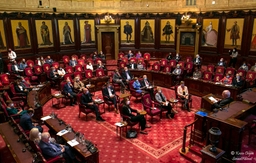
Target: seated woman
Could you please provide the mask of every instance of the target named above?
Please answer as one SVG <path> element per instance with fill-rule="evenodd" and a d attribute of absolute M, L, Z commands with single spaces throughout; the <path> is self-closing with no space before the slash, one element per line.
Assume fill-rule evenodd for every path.
<path fill-rule="evenodd" d="M 20 81 L 21 80 L 16 80 L 14 83 L 14 87 L 16 92 L 18 93 L 22 93 L 23 95 L 27 95 L 28 93 L 28 89 L 24 88 Z"/>
<path fill-rule="evenodd" d="M 91 62 L 89 61 L 86 66 L 86 69 L 89 69 L 93 71 L 93 66 Z"/>
<path fill-rule="evenodd" d="M 9 116 L 17 114 L 22 115 L 28 111 L 20 109 L 15 108 L 15 107 L 13 102 L 9 102 L 7 108 L 6 109 L 8 113 Z"/>
<path fill-rule="evenodd" d="M 152 126 L 146 125 L 146 120 L 144 116 L 145 115 L 140 115 L 138 110 L 132 109 L 130 106 L 130 102 L 128 98 L 125 98 L 123 101 L 122 114 L 128 116 L 132 122 L 139 122 L 141 129 L 140 133 L 144 134 L 148 134 L 147 133 L 145 130 L 145 128 L 149 128 Z M 137 115 L 132 114 L 132 112 L 137 113 Z"/>
<path fill-rule="evenodd" d="M 35 142 L 33 143 L 38 144 L 40 142 L 41 138 L 41 134 L 38 129 L 39 128 L 32 128 L 30 131 L 29 136 L 29 140 Z"/>
<path fill-rule="evenodd" d="M 138 79 L 139 78 L 135 77 L 135 81 L 133 83 L 133 87 L 136 91 L 138 93 L 144 93 L 144 92 L 141 88 L 141 84 Z"/>
<path fill-rule="evenodd" d="M 139 61 L 137 65 L 137 69 L 140 70 L 144 70 L 145 69 L 143 63 L 142 65 L 142 61 Z"/>
<path fill-rule="evenodd" d="M 231 85 L 232 83 L 232 77 L 230 76 L 231 75 L 227 73 L 226 76 L 225 76 L 219 81 L 222 82 L 223 84 L 227 84 Z"/>
<path fill-rule="evenodd" d="M 61 67 L 59 67 L 59 69 L 57 71 L 59 77 L 62 78 L 63 78 L 66 73 L 64 69 Z"/>

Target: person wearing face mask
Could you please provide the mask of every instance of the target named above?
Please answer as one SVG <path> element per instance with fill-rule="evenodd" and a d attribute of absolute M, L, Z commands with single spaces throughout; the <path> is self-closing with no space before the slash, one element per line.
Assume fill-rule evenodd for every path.
<path fill-rule="evenodd" d="M 51 139 L 51 137 L 49 133 L 47 132 L 43 132 L 45 133 L 42 133 L 40 142 L 38 144 L 39 148 L 40 147 L 42 154 L 46 160 L 47 159 L 53 158 L 59 156 L 63 157 L 65 159 L 65 163 L 70 163 L 77 162 L 76 158 L 75 160 L 75 155 L 72 151 L 70 147 L 65 145 L 54 143 L 50 141 Z"/>
<path fill-rule="evenodd" d="M 169 53 L 166 58 L 169 62 L 172 58 L 172 53 Z"/>
<path fill-rule="evenodd" d="M 24 58 L 23 58 L 19 65 L 19 69 L 22 70 L 24 70 L 27 66 L 27 64 Z"/>
<path fill-rule="evenodd" d="M 69 59 L 69 66 L 75 67 L 77 65 L 77 61 L 75 57 L 72 57 L 70 61 Z"/>
<path fill-rule="evenodd" d="M 66 80 L 66 84 L 64 86 L 63 91 L 65 94 L 66 95 L 69 97 L 70 101 L 70 106 L 74 106 L 76 104 L 77 94 L 73 92 L 73 89 L 74 87 L 70 81 L 69 78 Z"/>
<path fill-rule="evenodd" d="M 219 81 L 222 82 L 224 84 L 226 84 L 231 85 L 232 83 L 232 78 L 228 72 L 226 75 L 227 76 L 225 76 Z"/>
<path fill-rule="evenodd" d="M 86 69 L 89 69 L 93 71 L 93 66 L 91 62 L 89 61 L 86 66 Z"/>
<path fill-rule="evenodd" d="M 217 66 L 221 66 L 226 67 L 226 63 L 225 63 L 223 58 L 221 58 L 219 62 L 218 61 Z"/>
<path fill-rule="evenodd" d="M 181 74 L 181 69 L 179 64 L 177 64 L 175 69 L 173 70 L 172 74 L 177 76 Z"/>
<path fill-rule="evenodd" d="M 98 121 L 105 121 L 100 115 L 99 109 L 98 106 L 97 106 L 92 98 L 93 95 L 91 94 L 87 88 L 83 88 L 83 94 L 81 98 L 81 101 L 80 101 L 82 105 L 84 105 L 88 108 L 94 111 L 95 111 L 96 119 Z"/>
<path fill-rule="evenodd" d="M 198 68 L 199 67 L 195 67 L 195 71 L 193 73 L 193 78 L 196 79 L 200 79 L 202 77 L 202 73 L 201 72 Z"/>
<path fill-rule="evenodd" d="M 43 128 L 40 126 L 36 124 L 32 123 L 32 119 L 30 118 L 32 118 L 34 114 L 34 110 L 33 108 L 29 108 L 27 111 L 27 113 L 23 114 L 20 118 L 20 123 L 19 123 L 23 130 L 25 131 L 29 131 L 33 128 L 38 128 L 39 132 L 43 132 Z"/>
<path fill-rule="evenodd" d="M 76 91 L 77 92 L 81 92 L 84 87 L 84 83 L 81 81 L 80 80 L 79 76 L 77 76 L 76 78 L 75 76 L 74 83 L 74 88 Z"/>
<path fill-rule="evenodd" d="M 193 60 L 194 65 L 199 68 L 200 68 L 201 64 L 201 58 L 198 53 L 195 58 Z"/>
<path fill-rule="evenodd" d="M 41 134 L 38 129 L 39 128 L 32 128 L 30 131 L 29 136 L 29 140 L 35 142 L 33 143 L 38 144 L 40 142 L 41 138 Z"/>
<path fill-rule="evenodd" d="M 174 59 L 175 61 L 176 59 L 177 64 L 181 59 L 181 58 L 179 54 L 177 53 Z"/>
<path fill-rule="evenodd" d="M 110 101 L 114 104 L 115 110 L 115 111 L 118 115 L 117 102 L 117 94 L 116 96 L 115 91 L 114 89 L 109 82 L 108 84 L 107 82 L 107 86 L 103 88 L 102 93 L 105 98 L 109 101 Z"/>
<path fill-rule="evenodd" d="M 141 89 L 142 89 L 149 93 L 151 97 L 152 100 L 154 100 L 154 88 L 153 88 L 151 83 L 148 81 L 147 76 L 148 75 L 143 75 L 143 81 L 142 79 L 140 83 L 141 85 Z"/>
<path fill-rule="evenodd" d="M 244 81 L 241 77 L 240 74 L 237 73 L 235 78 L 233 78 L 232 83 L 233 86 L 238 87 L 243 87 L 244 85 Z"/>
<path fill-rule="evenodd" d="M 155 94 L 155 98 L 157 102 L 161 105 L 161 107 L 167 110 L 166 117 L 170 119 L 174 118 L 174 114 L 177 113 L 177 112 L 173 110 L 171 105 L 170 102 L 168 102 L 166 97 L 165 96 L 162 92 L 160 87 L 157 88 L 157 93 Z"/>
<path fill-rule="evenodd" d="M 130 106 L 130 102 L 128 98 L 124 98 L 123 103 L 122 110 L 122 114 L 128 116 L 132 122 L 139 122 L 141 130 L 140 129 L 140 133 L 144 134 L 148 134 L 147 131 L 145 131 L 146 128 L 150 128 L 152 126 L 146 125 L 146 120 L 144 116 L 145 115 L 140 115 L 140 112 L 137 110 L 131 108 Z M 137 113 L 137 115 L 132 114 L 132 112 Z"/>
<path fill-rule="evenodd" d="M 14 115 L 20 115 L 21 116 L 27 112 L 26 110 L 22 110 L 21 108 L 19 109 L 15 108 L 14 103 L 13 102 L 9 102 L 7 108 L 6 109 L 9 116 Z M 19 118 L 18 116 L 17 118 Z"/>
<path fill-rule="evenodd" d="M 45 58 L 45 63 L 47 63 L 51 65 L 52 65 L 53 61 L 50 56 L 47 56 L 46 60 Z"/>
<path fill-rule="evenodd" d="M 230 55 L 231 59 L 229 64 L 229 68 L 231 65 L 235 68 L 235 67 L 237 60 L 238 52 L 236 48 L 234 48 L 231 52 L 230 50 Z"/>
<path fill-rule="evenodd" d="M 13 49 L 9 48 L 8 51 L 8 60 L 9 58 L 10 62 L 13 62 L 16 58 L 17 56 L 15 52 L 11 50 Z"/>
<path fill-rule="evenodd" d="M 141 84 L 138 79 L 139 78 L 135 77 L 135 81 L 133 83 L 133 87 L 137 93 L 144 93 L 144 91 L 142 89 Z"/>
<path fill-rule="evenodd" d="M 128 84 L 129 81 L 133 79 L 133 76 L 130 72 L 127 67 L 124 67 L 124 71 L 122 73 L 122 78 L 125 82 L 125 84 Z"/>
<path fill-rule="evenodd" d="M 239 68 L 239 69 L 244 70 L 247 72 L 249 69 L 246 63 L 247 62 L 243 62 L 243 63 Z"/>
<path fill-rule="evenodd" d="M 59 67 L 59 69 L 57 71 L 59 77 L 62 78 L 63 78 L 66 73 L 64 69 L 61 67 Z"/>
<path fill-rule="evenodd" d="M 26 81 L 24 77 L 22 76 L 21 75 L 21 80 L 20 84 L 21 84 L 23 88 L 28 89 L 34 88 L 33 87 L 29 81 Z"/>
<path fill-rule="evenodd" d="M 128 66 L 130 70 L 131 69 L 137 69 L 137 64 L 133 61 L 135 60 L 131 60 Z"/>
<path fill-rule="evenodd" d="M 116 83 L 120 84 L 121 90 L 121 92 L 125 92 L 124 91 L 126 87 L 122 79 L 122 76 L 120 74 L 118 69 L 116 69 L 113 75 L 112 80 L 115 84 Z"/>
<path fill-rule="evenodd" d="M 255 65 L 250 68 L 250 71 L 255 71 L 256 69 L 256 62 Z"/>
<path fill-rule="evenodd" d="M 185 109 L 189 111 L 190 113 L 189 102 L 189 98 L 190 98 L 187 86 L 184 85 L 184 81 L 181 81 L 180 84 L 181 85 L 177 87 L 177 93 L 180 98 L 185 101 L 184 108 Z"/>

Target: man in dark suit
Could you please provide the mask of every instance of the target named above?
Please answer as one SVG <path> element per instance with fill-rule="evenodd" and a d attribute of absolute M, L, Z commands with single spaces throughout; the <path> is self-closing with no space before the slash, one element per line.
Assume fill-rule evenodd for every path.
<path fill-rule="evenodd" d="M 201 59 L 198 53 L 195 58 L 193 60 L 194 65 L 196 65 L 199 69 L 201 65 Z"/>
<path fill-rule="evenodd" d="M 56 67 L 51 67 L 50 73 L 49 76 L 51 80 L 56 81 L 57 81 L 58 77 L 58 73 L 55 68 Z"/>
<path fill-rule="evenodd" d="M 172 58 L 172 53 L 169 53 L 166 58 L 167 58 L 167 59 L 169 62 Z"/>
<path fill-rule="evenodd" d="M 38 145 L 40 148 L 45 159 L 48 159 L 53 158 L 59 156 L 64 157 L 66 163 L 72 163 L 77 160 L 75 160 L 75 156 L 71 150 L 69 146 L 61 145 L 62 144 L 52 143 L 50 140 L 50 134 L 47 132 L 45 132 L 41 134 L 41 139 Z"/>
<path fill-rule="evenodd" d="M 77 64 L 76 58 L 74 57 L 72 57 L 70 61 L 69 59 L 69 66 L 75 67 Z"/>
<path fill-rule="evenodd" d="M 148 81 L 147 76 L 148 75 L 143 75 L 143 81 L 142 79 L 140 83 L 141 85 L 142 90 L 143 89 L 150 94 L 152 100 L 154 100 L 154 88 L 153 88 L 151 83 Z"/>
<path fill-rule="evenodd" d="M 131 60 L 128 66 L 130 70 L 131 69 L 137 69 L 137 64 L 133 62 L 135 61 L 133 60 Z"/>
<path fill-rule="evenodd" d="M 244 86 L 244 82 L 245 82 L 243 78 L 238 74 L 240 73 L 237 73 L 235 78 L 233 78 L 232 83 L 233 86 L 238 87 L 243 87 Z"/>
<path fill-rule="evenodd" d="M 226 67 L 226 64 L 223 58 L 221 58 L 219 62 L 218 61 L 217 66 L 221 66 Z"/>
<path fill-rule="evenodd" d="M 20 118 L 20 126 L 21 126 L 23 130 L 28 131 L 29 131 L 33 128 L 38 128 L 39 132 L 43 132 L 43 128 L 41 126 L 33 124 L 32 121 L 31 116 L 32 118 L 34 114 L 34 110 L 31 108 L 30 107 L 27 111 L 27 113 L 23 114 Z"/>
<path fill-rule="evenodd" d="M 231 98 L 230 95 L 230 91 L 228 90 L 224 90 L 222 93 L 222 95 L 223 99 L 217 102 L 215 102 L 212 106 L 212 110 L 216 108 L 218 109 L 222 109 L 222 107 L 232 102 L 233 100 L 232 96 Z M 213 100 L 212 102 L 214 102 Z"/>
<path fill-rule="evenodd" d="M 144 116 L 145 115 L 140 115 L 140 112 L 137 110 L 133 109 L 129 106 L 130 104 L 130 102 L 128 98 L 125 98 L 123 101 L 122 112 L 121 114 L 128 116 L 129 116 L 131 121 L 134 122 L 139 122 L 141 129 L 140 133 L 144 134 L 148 134 L 147 133 L 145 130 L 145 128 L 149 128 L 152 126 L 146 125 L 146 120 Z M 137 113 L 137 115 L 132 114 L 132 112 Z"/>
<path fill-rule="evenodd" d="M 110 83 L 107 83 L 107 86 L 103 88 L 102 92 L 103 96 L 109 100 L 109 101 L 113 102 L 113 103 L 115 107 L 115 112 L 118 113 L 117 106 L 117 99 L 114 88 L 112 87 Z"/>
<path fill-rule="evenodd" d="M 98 107 L 94 102 L 92 98 L 92 95 L 87 88 L 83 88 L 83 94 L 81 98 L 81 101 L 80 101 L 82 105 L 84 105 L 88 108 L 95 111 L 96 119 L 98 121 L 105 121 L 100 115 Z"/>
<path fill-rule="evenodd" d="M 175 57 L 174 56 L 174 60 L 176 60 L 177 64 L 181 59 L 181 58 L 179 54 L 177 53 Z"/>
<path fill-rule="evenodd" d="M 73 106 L 76 104 L 76 100 L 77 94 L 73 92 L 73 88 L 74 88 L 72 84 L 68 78 L 66 81 L 66 84 L 64 86 L 63 91 L 70 99 L 70 105 Z"/>
<path fill-rule="evenodd" d="M 114 83 L 118 83 L 120 85 L 121 89 L 121 90 L 123 93 L 126 87 L 124 83 L 121 75 L 120 74 L 118 69 L 116 69 L 113 75 L 112 80 Z"/>
<path fill-rule="evenodd" d="M 133 76 L 130 72 L 127 67 L 124 67 L 124 71 L 122 73 L 122 78 L 125 82 L 125 84 L 128 84 L 131 79 L 132 81 L 133 77 Z"/>
<path fill-rule="evenodd" d="M 19 72 L 23 72 L 24 70 L 19 69 L 19 67 L 16 61 L 14 60 L 12 64 L 11 69 L 13 73 L 17 73 L 18 75 Z"/>
<path fill-rule="evenodd" d="M 46 60 L 45 58 L 45 63 L 47 63 L 51 65 L 52 65 L 53 61 L 50 56 L 47 56 Z"/>

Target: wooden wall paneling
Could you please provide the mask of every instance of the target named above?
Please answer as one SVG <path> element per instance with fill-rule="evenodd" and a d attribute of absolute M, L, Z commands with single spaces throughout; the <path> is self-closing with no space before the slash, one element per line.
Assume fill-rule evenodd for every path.
<path fill-rule="evenodd" d="M 157 14 L 155 18 L 155 29 L 154 34 L 155 32 L 154 38 L 155 36 L 154 41 L 155 39 L 155 44 L 154 48 L 156 49 L 160 49 L 160 43 L 161 39 L 160 41 L 161 31 L 160 33 L 161 29 L 161 19 L 158 17 L 161 15 Z"/>
<path fill-rule="evenodd" d="M 135 49 L 140 49 L 140 32 L 141 34 L 140 29 L 140 21 L 138 13 L 135 18 L 135 31 L 134 29 L 135 33 Z"/>

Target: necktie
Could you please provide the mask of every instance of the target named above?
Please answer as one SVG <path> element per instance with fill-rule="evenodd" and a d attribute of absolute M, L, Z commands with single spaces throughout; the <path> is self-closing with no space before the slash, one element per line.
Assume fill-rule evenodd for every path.
<path fill-rule="evenodd" d="M 159 93 L 161 98 L 163 102 L 165 102 L 165 98 L 164 100 L 162 93 Z"/>
<path fill-rule="evenodd" d="M 49 143 L 53 150 L 56 152 L 58 151 L 58 149 L 54 144 L 50 143 Z"/>
<path fill-rule="evenodd" d="M 110 96 L 112 96 L 113 95 L 110 88 L 108 88 L 109 97 Z"/>
<path fill-rule="evenodd" d="M 146 86 L 150 85 L 149 84 L 147 80 L 145 80 Z"/>

